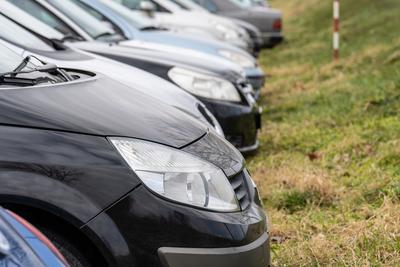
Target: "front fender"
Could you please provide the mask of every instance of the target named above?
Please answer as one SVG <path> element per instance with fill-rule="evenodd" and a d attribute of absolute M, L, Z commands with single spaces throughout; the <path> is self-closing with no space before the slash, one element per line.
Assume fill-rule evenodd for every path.
<path fill-rule="evenodd" d="M 80 227 L 136 187 L 140 182 L 105 137 L 27 128 L 4 126 L 0 126 L 0 204 L 7 202 L 24 202 L 20 204 L 37 205 L 49 211 L 57 209 L 66 213 L 74 220 L 74 224 Z"/>

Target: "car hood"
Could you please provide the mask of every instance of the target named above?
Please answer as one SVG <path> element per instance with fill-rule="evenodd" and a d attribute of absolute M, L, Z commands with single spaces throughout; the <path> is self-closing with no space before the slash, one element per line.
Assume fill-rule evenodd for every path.
<path fill-rule="evenodd" d="M 282 17 L 282 13 L 280 10 L 266 7 L 261 6 L 257 6 L 250 9 L 248 10 L 250 11 L 254 14 L 262 14 L 265 16 L 274 18 L 278 18 Z"/>
<path fill-rule="evenodd" d="M 48 51 L 31 48 L 29 51 L 15 45 L 0 39 L 0 43 L 8 47 L 12 50 L 24 56 L 33 55 L 47 62 L 55 63 L 58 67 L 65 68 L 77 68 L 85 70 L 92 71 L 103 74 L 132 88 L 155 98 L 162 102 L 175 107 L 201 120 L 205 121 L 204 117 L 197 107 L 202 104 L 194 97 L 180 88 L 167 81 L 140 69 L 114 61 L 107 58 L 74 49 L 68 49 L 61 51 Z M 108 45 L 104 43 L 97 43 L 96 47 L 101 51 L 107 50 Z"/>
<path fill-rule="evenodd" d="M 206 126 L 190 116 L 153 98 L 100 74 L 90 78 L 71 82 L 49 85 L 19 88 L 1 89 L 0 94 L 0 124 L 12 126 L 36 128 L 103 136 L 121 136 L 146 140 L 180 148 L 202 137 L 208 130 Z"/>
<path fill-rule="evenodd" d="M 183 10 L 181 11 L 176 11 L 172 13 L 158 15 L 160 14 L 155 13 L 155 18 L 159 23 L 167 25 L 170 24 L 176 24 L 181 25 L 187 27 L 197 27 L 211 30 L 217 32 L 214 27 L 212 18 L 206 14 L 201 14 L 192 12 L 188 12 Z"/>
<path fill-rule="evenodd" d="M 220 56 L 218 52 L 220 49 L 234 51 L 240 53 L 245 53 L 242 49 L 215 39 L 211 38 L 204 38 L 204 36 L 187 35 L 183 33 L 167 31 L 142 31 L 136 35 L 136 39 L 143 41 L 157 44 L 158 43 L 177 47 L 176 46 L 188 49 L 196 50 L 215 55 L 216 56 Z"/>
<path fill-rule="evenodd" d="M 161 45 L 134 40 L 127 41 L 121 42 L 117 45 L 113 45 L 97 42 L 75 42 L 68 45 L 93 53 L 114 58 L 113 56 L 124 57 L 132 59 L 138 59 L 160 64 L 164 65 L 186 67 L 198 70 L 204 73 L 214 75 L 218 75 L 232 82 L 236 82 L 240 79 L 244 79 L 244 70 L 238 65 L 225 59 L 208 54 L 187 49 L 177 49 L 173 46 Z"/>

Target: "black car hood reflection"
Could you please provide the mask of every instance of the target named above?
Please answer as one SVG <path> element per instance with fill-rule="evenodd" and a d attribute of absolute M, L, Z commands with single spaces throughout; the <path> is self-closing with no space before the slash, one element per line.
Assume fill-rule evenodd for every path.
<path fill-rule="evenodd" d="M 118 82 L 101 75 L 98 75 L 92 78 L 54 85 L 4 89 L 0 89 L 0 124 L 64 131 L 104 136 L 122 136 L 143 139 L 179 148 L 190 143 L 204 135 L 207 131 L 207 127 L 179 110 L 175 109 Z"/>

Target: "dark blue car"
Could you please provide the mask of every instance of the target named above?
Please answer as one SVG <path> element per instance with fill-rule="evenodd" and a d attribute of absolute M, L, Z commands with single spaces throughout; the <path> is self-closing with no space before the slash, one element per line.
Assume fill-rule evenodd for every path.
<path fill-rule="evenodd" d="M 64 267 L 69 266 L 66 262 L 64 258 L 53 244 L 38 230 L 21 217 L 7 210 L 0 208 L 0 267 Z"/>

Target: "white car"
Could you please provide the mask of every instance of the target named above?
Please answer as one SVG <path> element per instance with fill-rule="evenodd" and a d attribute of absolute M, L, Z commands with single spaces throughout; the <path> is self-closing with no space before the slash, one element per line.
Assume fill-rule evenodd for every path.
<path fill-rule="evenodd" d="M 154 24 L 174 30 L 180 30 L 184 29 L 188 32 L 192 31 L 194 35 L 201 31 L 206 33 L 218 40 L 227 42 L 248 51 L 252 51 L 253 47 L 253 43 L 250 37 L 246 31 L 228 19 L 205 12 L 193 12 L 182 9 L 178 4 L 168 0 L 107 0 L 117 2 L 129 8 L 138 14 L 145 15 L 154 20 Z"/>

